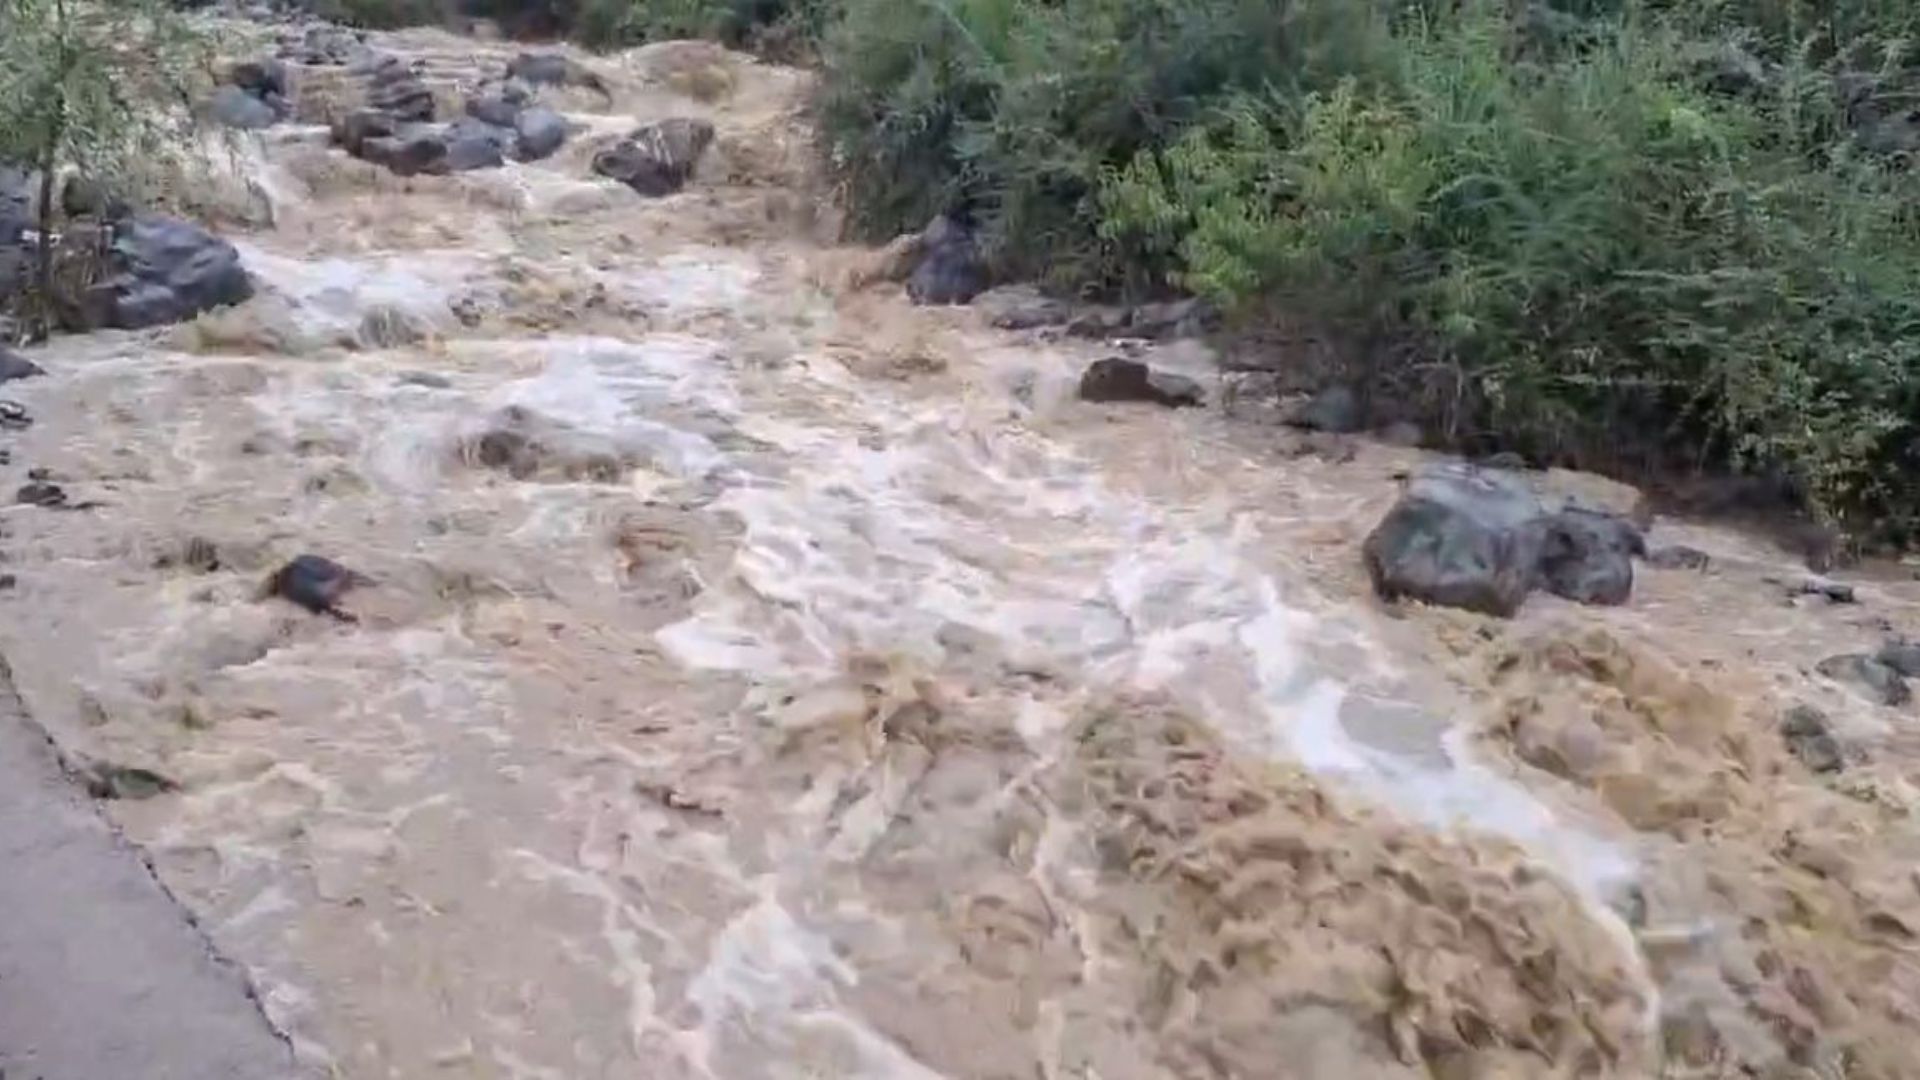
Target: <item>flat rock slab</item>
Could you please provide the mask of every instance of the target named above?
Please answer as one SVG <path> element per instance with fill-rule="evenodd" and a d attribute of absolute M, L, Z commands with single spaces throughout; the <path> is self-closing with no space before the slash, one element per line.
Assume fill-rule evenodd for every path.
<path fill-rule="evenodd" d="M 40 731 L 29 722 L 0 661 L 0 1034 L 0 1075 L 27 1080 L 275 1080 L 296 1075 L 289 1050 L 271 1029 L 236 971 L 219 961 L 179 906 L 160 889 L 137 853 L 115 834 L 61 769 Z"/>

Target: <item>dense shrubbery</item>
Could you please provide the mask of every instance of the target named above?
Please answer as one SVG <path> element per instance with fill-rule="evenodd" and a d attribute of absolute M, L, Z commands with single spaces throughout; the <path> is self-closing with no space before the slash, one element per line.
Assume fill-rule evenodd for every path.
<path fill-rule="evenodd" d="M 1920 148 L 1901 90 L 1915 8 L 1888 0 L 1740 0 L 1655 7 L 1602 0 L 1545 7 L 1475 2 L 1374 5 L 1333 0 L 851 0 L 826 39 L 822 126 L 862 227 L 876 236 L 917 225 L 938 208 L 974 214 L 1002 272 L 1089 287 L 1178 285 L 1254 315 L 1273 306 L 1311 314 L 1350 343 L 1359 374 L 1427 411 L 1453 438 L 1597 466 L 1707 464 L 1777 472 L 1857 530 L 1910 540 L 1920 528 L 1920 232 L 1906 153 Z"/>

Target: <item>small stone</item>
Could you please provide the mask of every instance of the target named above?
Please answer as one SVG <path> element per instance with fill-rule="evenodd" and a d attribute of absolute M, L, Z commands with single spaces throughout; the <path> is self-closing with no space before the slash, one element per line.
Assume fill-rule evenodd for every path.
<path fill-rule="evenodd" d="M 0 382 L 43 376 L 46 372 L 42 368 L 4 346 L 0 346 Z"/>
<path fill-rule="evenodd" d="M 95 761 L 80 776 L 89 794 L 96 799 L 142 800 L 178 790 L 179 786 L 175 781 L 150 769 Z"/>
<path fill-rule="evenodd" d="M 1788 750 L 1813 772 L 1822 773 L 1838 771 L 1843 766 L 1843 758 L 1839 745 L 1832 735 L 1825 715 L 1813 707 L 1802 704 L 1789 708 L 1781 719 L 1780 731 Z"/>
<path fill-rule="evenodd" d="M 1904 677 L 1920 677 L 1920 642 L 1910 641 L 1902 638 L 1890 640 L 1883 645 L 1874 658 Z"/>
<path fill-rule="evenodd" d="M 1670 570 L 1690 570 L 1703 571 L 1710 565 L 1710 555 L 1698 549 L 1683 545 L 1668 545 L 1650 551 L 1645 560 L 1647 564 L 1656 568 Z"/>
<path fill-rule="evenodd" d="M 451 389 L 452 381 L 445 376 L 436 373 L 421 371 L 409 371 L 401 373 L 396 380 L 403 385 L 407 385 L 433 389 Z"/>
<path fill-rule="evenodd" d="M 63 489 L 54 484 L 37 481 L 21 486 L 16 495 L 16 502 L 20 504 L 51 508 L 63 506 L 67 501 L 67 496 Z"/>
<path fill-rule="evenodd" d="M 1810 577 L 1789 587 L 1790 595 L 1820 596 L 1834 604 L 1850 604 L 1857 601 L 1853 585 L 1836 582 L 1820 577 Z"/>
<path fill-rule="evenodd" d="M 11 590 L 17 587 L 17 576 L 11 573 L 0 574 L 0 590 Z"/>
<path fill-rule="evenodd" d="M 1204 393 L 1198 383 L 1186 377 L 1157 371 L 1140 362 L 1115 357 L 1096 361 L 1088 367 L 1080 382 L 1079 395 L 1083 400 L 1100 403 L 1117 402 L 1148 402 L 1169 407 L 1198 406 L 1204 401 Z"/>
<path fill-rule="evenodd" d="M 33 422 L 32 416 L 24 406 L 17 402 L 10 400 L 0 399 L 0 428 L 22 429 L 30 426 Z"/>
<path fill-rule="evenodd" d="M 1829 678 L 1852 685 L 1879 703 L 1891 706 L 1901 706 L 1911 700 L 1911 691 L 1898 671 L 1878 660 L 1863 654 L 1842 654 L 1820 661 L 1816 666 L 1816 671 Z"/>
<path fill-rule="evenodd" d="M 351 621 L 351 617 L 337 609 L 338 602 L 354 587 L 368 582 L 364 577 L 333 561 L 317 555 L 303 554 L 293 559 L 274 574 L 268 584 L 268 594 L 282 597 L 316 614 L 328 614 Z"/>

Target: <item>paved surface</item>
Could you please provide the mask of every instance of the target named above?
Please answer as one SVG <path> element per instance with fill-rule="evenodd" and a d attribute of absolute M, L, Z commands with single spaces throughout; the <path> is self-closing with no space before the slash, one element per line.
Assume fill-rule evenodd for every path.
<path fill-rule="evenodd" d="M 0 659 L 0 1080 L 278 1080 L 293 1074 L 290 1054 L 247 994 L 239 974 L 212 956 L 205 941 L 153 879 L 137 853 L 108 827 L 87 798 L 63 773 L 39 729 L 27 719 L 5 665 Z"/>

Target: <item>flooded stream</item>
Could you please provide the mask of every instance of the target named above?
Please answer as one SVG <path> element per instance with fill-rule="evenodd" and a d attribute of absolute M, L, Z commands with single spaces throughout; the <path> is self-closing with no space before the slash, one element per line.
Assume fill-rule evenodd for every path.
<path fill-rule="evenodd" d="M 975 311 L 913 308 L 896 287 L 850 288 L 804 125 L 805 73 L 685 43 L 595 59 L 615 98 L 553 96 L 583 130 L 553 160 L 449 177 L 400 179 L 283 127 L 236 159 L 275 223 L 234 235 L 261 295 L 172 331 L 70 338 L 37 355 L 56 376 L 18 391 L 38 421 L 11 448 L 93 509 L 9 509 L 5 547 L 19 586 L 0 600 L 0 644 L 33 711 L 72 756 L 153 770 L 179 790 L 107 805 L 317 1074 L 344 1077 L 1123 1080 L 1172 1077 L 1920 1076 L 1915 719 L 1807 674 L 1814 660 L 1920 624 L 1920 583 L 1887 575 L 1849 609 L 1787 602 L 1764 578 L 1794 571 L 1786 554 L 1721 529 L 1659 526 L 1715 554 L 1713 572 L 1645 570 L 1630 606 L 1598 611 L 1537 597 L 1514 623 L 1376 603 L 1357 550 L 1421 452 L 1367 444 L 1338 462 L 1217 411 L 1087 405 L 1073 395 L 1080 370 L 1110 347 L 992 330 Z M 719 140 L 688 191 L 653 201 L 588 173 L 591 151 L 641 119 L 705 116 Z M 365 574 L 338 621 L 261 597 L 262 580 L 305 551 Z M 379 42 L 459 88 L 503 67 L 511 47 L 415 31 Z M 1843 774 L 1814 775 L 1782 748 L 1774 717 L 1796 700 L 1820 705 L 1855 757 Z M 1207 350 L 1192 341 L 1150 348 L 1155 362 L 1213 380 Z M 1582 476 L 1541 480 L 1626 505 L 1632 494 Z M 706 101 L 678 92 L 689 67 L 720 73 Z M 302 110 L 327 108 L 317 75 Z"/>

